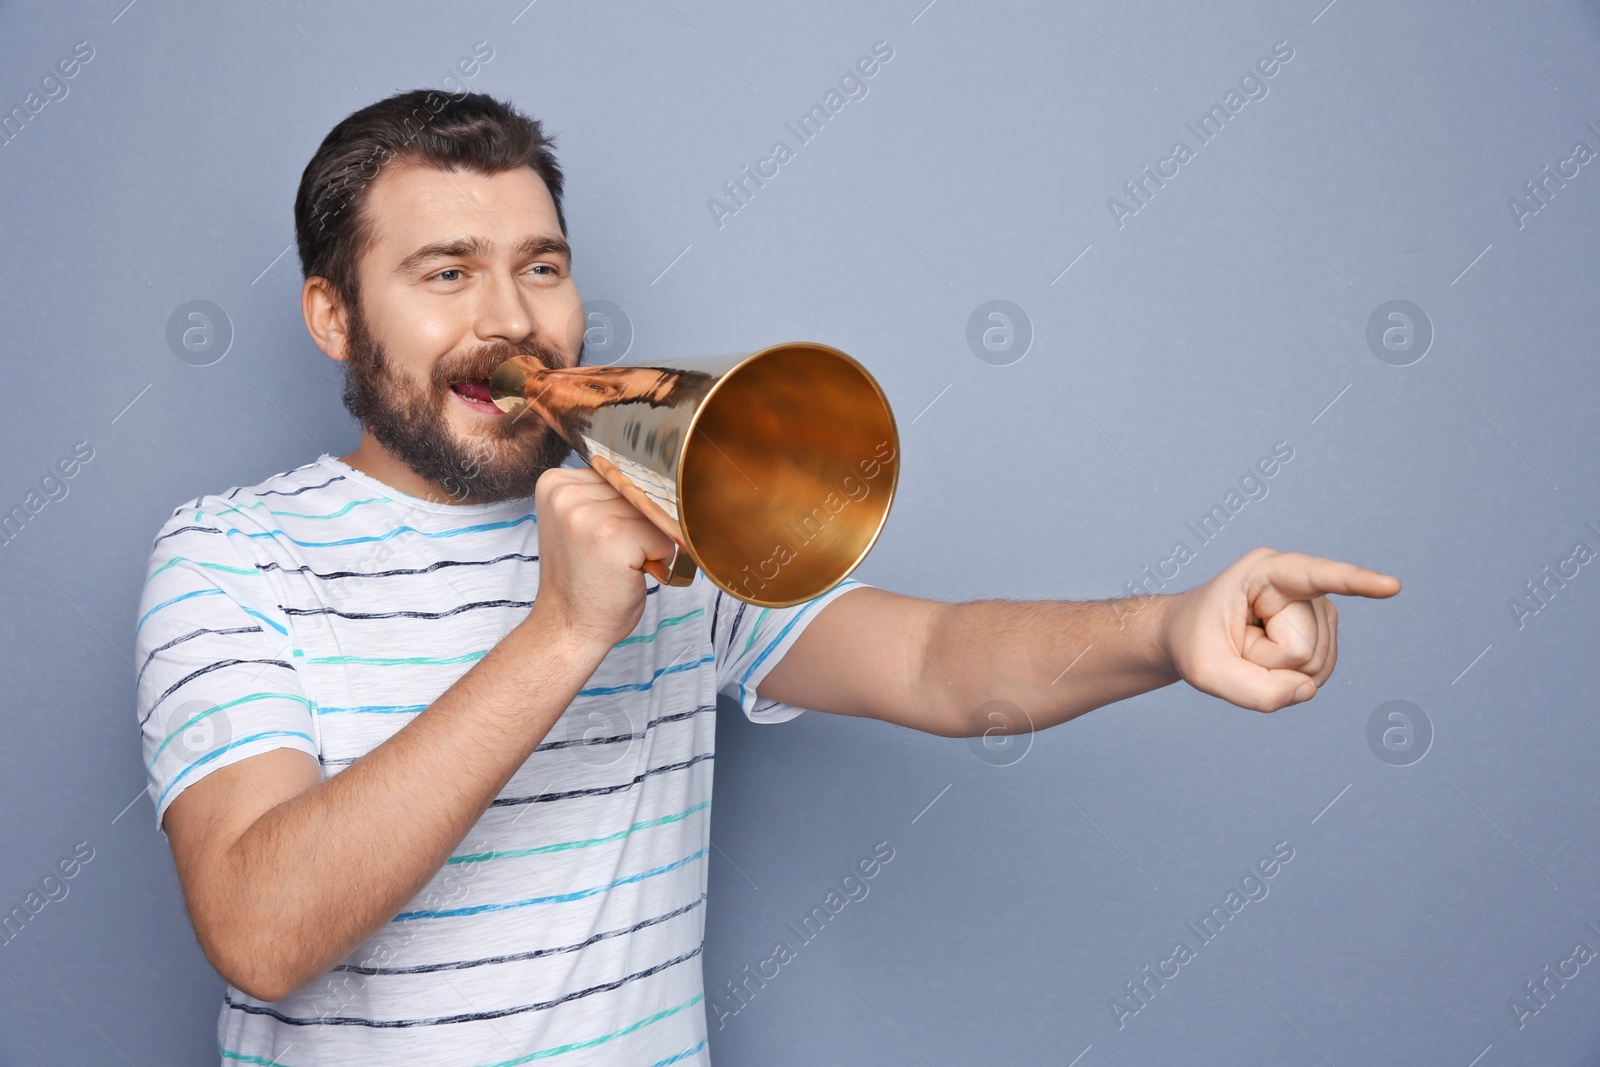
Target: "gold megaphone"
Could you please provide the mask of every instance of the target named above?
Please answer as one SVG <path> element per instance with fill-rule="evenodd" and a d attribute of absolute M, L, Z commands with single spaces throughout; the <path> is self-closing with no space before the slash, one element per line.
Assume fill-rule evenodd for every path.
<path fill-rule="evenodd" d="M 580 457 L 677 544 L 671 561 L 648 561 L 646 570 L 666 585 L 688 585 L 697 565 L 715 585 L 741 600 L 761 607 L 787 607 L 818 596 L 849 576 L 874 544 L 886 520 L 898 478 L 898 434 L 882 387 L 858 361 L 838 350 L 818 343 L 796 342 L 767 347 L 751 354 L 551 370 L 529 356 L 516 356 L 499 365 L 489 381 L 494 404 L 515 417 L 531 410 L 570 444 Z"/>

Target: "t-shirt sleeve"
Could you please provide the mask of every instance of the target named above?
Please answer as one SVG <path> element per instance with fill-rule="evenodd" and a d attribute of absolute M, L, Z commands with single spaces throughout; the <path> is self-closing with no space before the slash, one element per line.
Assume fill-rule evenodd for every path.
<path fill-rule="evenodd" d="M 157 830 L 170 803 L 185 789 L 216 770 L 279 747 L 299 749 L 315 757 L 320 752 L 314 714 L 295 665 L 288 621 L 268 580 L 245 549 L 233 542 L 247 535 L 197 509 L 205 498 L 181 509 L 163 525 L 152 546 L 135 627 L 136 707 Z"/>
<path fill-rule="evenodd" d="M 718 690 L 737 700 L 748 718 L 754 722 L 775 723 L 791 720 L 807 709 L 759 697 L 756 691 L 761 680 L 780 660 L 825 604 L 854 588 L 866 587 L 862 581 L 848 578 L 812 600 L 787 608 L 759 608 L 715 589 L 712 614 Z"/>

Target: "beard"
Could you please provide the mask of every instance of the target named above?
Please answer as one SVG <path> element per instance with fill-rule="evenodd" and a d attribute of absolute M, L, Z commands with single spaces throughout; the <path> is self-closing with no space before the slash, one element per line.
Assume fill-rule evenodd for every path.
<path fill-rule="evenodd" d="M 543 472 L 560 466 L 572 450 L 560 436 L 538 418 L 503 417 L 487 424 L 482 434 L 462 439 L 452 428 L 446 415 L 454 381 L 486 379 L 501 362 L 516 355 L 530 356 L 551 369 L 569 366 L 559 348 L 533 337 L 517 344 L 502 343 L 485 345 L 459 357 L 441 360 L 421 387 L 395 370 L 382 345 L 374 340 L 356 299 L 349 320 L 348 353 L 342 399 L 346 408 L 381 445 L 421 477 L 443 489 L 453 503 L 488 503 L 531 496 Z"/>

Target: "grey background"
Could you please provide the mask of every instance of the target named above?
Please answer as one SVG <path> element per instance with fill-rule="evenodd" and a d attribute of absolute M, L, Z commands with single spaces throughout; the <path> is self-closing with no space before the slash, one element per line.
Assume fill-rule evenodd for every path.
<path fill-rule="evenodd" d="M 0 511 L 20 502 L 56 460 L 87 439 L 96 456 L 0 553 L 6 742 L 0 751 L 0 908 L 11 909 L 81 840 L 95 857 L 0 955 L 0 1061 L 22 1064 L 209 1063 L 221 985 L 197 949 L 143 790 L 127 657 L 149 538 L 177 503 L 354 446 L 332 364 L 313 347 L 300 319 L 290 206 L 301 168 L 333 122 L 390 91 L 433 84 L 480 39 L 496 51 L 472 86 L 514 100 L 558 133 L 581 292 L 627 309 L 638 356 L 721 352 L 799 337 L 835 344 L 868 363 L 899 413 L 905 462 L 895 512 L 861 579 L 937 599 L 1117 597 L 1280 439 L 1295 456 L 1166 589 L 1192 588 L 1258 544 L 1350 560 L 1401 576 L 1405 591 L 1389 602 L 1342 600 L 1339 672 L 1311 703 L 1263 717 L 1178 685 L 1082 716 L 997 759 L 968 743 L 820 713 L 761 728 L 723 707 L 706 973 L 709 1001 L 733 1006 L 723 984 L 754 964 L 880 840 L 896 854 L 855 901 L 711 1038 L 718 1064 L 1581 1064 L 1600 1056 L 1600 964 L 1590 964 L 1519 1030 L 1508 999 L 1583 942 L 1600 949 L 1600 854 L 1594 827 L 1598 564 L 1588 564 L 1520 628 L 1508 602 L 1580 540 L 1599 550 L 1594 287 L 1600 162 L 1590 163 L 1520 229 L 1506 202 L 1581 139 L 1600 151 L 1600 12 L 1575 2 L 1007 3 L 953 0 L 747 6 L 714 0 L 352 5 L 97 1 L 0 9 L 0 111 L 9 110 L 81 39 L 96 55 L 0 154 L 0 302 L 5 320 Z M 1119 1030 L 1109 1001 L 1177 940 L 1280 840 L 1296 850 L 1271 887 Z M 706 203 L 880 39 L 895 57 L 720 230 Z M 1225 129 L 1119 230 L 1106 205 L 1280 40 L 1296 54 Z M 221 305 L 235 332 L 225 359 L 196 368 L 168 350 L 166 319 L 193 298 Z M 1422 306 L 1435 334 L 1425 359 L 1396 368 L 1368 349 L 1367 317 L 1392 298 Z M 993 298 L 1021 306 L 1035 335 L 1024 359 L 996 367 L 967 348 L 968 315 Z M 1422 707 L 1435 733 L 1421 761 L 1397 768 L 1368 747 L 1368 718 L 1391 699 Z"/>

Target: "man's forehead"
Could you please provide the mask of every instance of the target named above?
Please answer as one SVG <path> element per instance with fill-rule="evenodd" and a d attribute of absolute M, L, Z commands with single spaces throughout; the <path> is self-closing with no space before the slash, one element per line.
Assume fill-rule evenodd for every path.
<path fill-rule="evenodd" d="M 407 254 L 422 244 L 475 235 L 497 245 L 520 245 L 529 234 L 561 235 L 554 202 L 541 177 L 529 166 L 490 175 L 411 164 L 396 164 L 378 174 L 368 197 L 366 214 L 375 241 Z"/>

